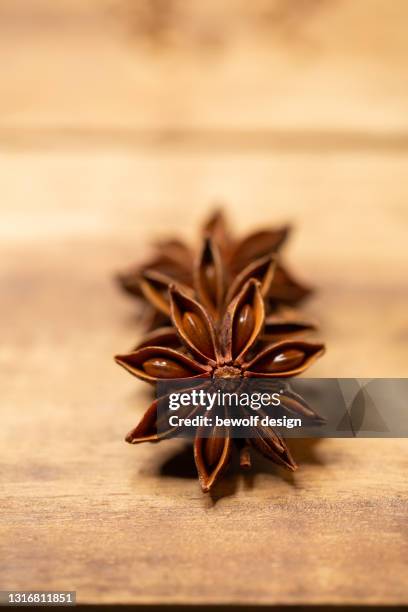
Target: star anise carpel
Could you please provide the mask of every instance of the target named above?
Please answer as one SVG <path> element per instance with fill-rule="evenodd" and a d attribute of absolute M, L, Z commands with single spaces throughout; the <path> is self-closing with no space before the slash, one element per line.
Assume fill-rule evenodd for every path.
<path fill-rule="evenodd" d="M 198 380 L 203 384 L 232 380 L 243 384 L 253 378 L 264 380 L 285 379 L 300 374 L 312 364 L 324 351 L 324 345 L 292 339 L 280 340 L 266 346 L 259 341 L 265 324 L 265 312 L 264 287 L 261 279 L 250 277 L 237 284 L 236 292 L 228 303 L 218 298 L 215 284 L 224 282 L 217 273 L 217 260 L 206 252 L 207 244 L 201 258 L 204 263 L 198 275 L 199 301 L 173 283 L 168 290 L 169 314 L 175 334 L 168 327 L 151 333 L 150 339 L 129 354 L 116 356 L 116 361 L 133 375 L 152 384 L 165 380 L 185 380 L 193 383 Z M 226 468 L 230 459 L 234 441 L 227 427 L 214 427 L 208 437 L 203 437 L 198 428 L 194 443 L 194 455 L 200 481 L 203 491 L 208 491 Z M 296 467 L 284 440 L 279 434 L 270 429 L 254 430 L 244 445 L 239 441 L 242 467 L 247 467 L 250 463 L 249 447 L 254 448 L 276 463 L 292 470 Z M 158 400 L 154 401 L 136 428 L 129 433 L 127 440 L 132 443 L 160 440 L 178 434 L 175 429 L 169 428 L 163 431 L 158 425 Z M 319 417 L 288 388 L 281 397 L 282 407 L 316 421 Z M 187 416 L 201 408 L 186 406 L 181 412 Z M 268 275 L 271 261 L 263 277 Z"/>

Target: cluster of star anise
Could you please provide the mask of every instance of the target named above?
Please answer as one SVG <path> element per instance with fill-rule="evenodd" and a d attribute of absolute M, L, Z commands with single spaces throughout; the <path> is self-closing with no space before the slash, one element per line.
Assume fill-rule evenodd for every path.
<path fill-rule="evenodd" d="M 238 240 L 231 234 L 222 211 L 216 211 L 202 228 L 201 249 L 197 253 L 183 242 L 174 239 L 159 243 L 152 258 L 119 277 L 119 281 L 125 290 L 143 303 L 148 315 L 147 332 L 141 342 L 128 354 L 116 356 L 116 361 L 133 375 L 152 384 L 171 379 L 202 380 L 232 380 L 244 383 L 249 380 L 265 381 L 286 379 L 301 373 L 324 352 L 324 345 L 304 341 L 298 337 L 315 329 L 315 325 L 300 318 L 295 307 L 311 292 L 291 276 L 281 263 L 279 251 L 289 232 L 289 227 L 259 231 Z M 198 429 L 194 442 L 194 456 L 202 491 L 209 491 L 229 463 L 233 446 L 238 447 L 241 467 L 248 468 L 251 464 L 250 448 L 254 448 L 272 461 L 291 470 L 297 467 L 282 436 L 271 428 L 255 427 L 247 439 L 234 439 L 227 428 L 214 427 L 210 434 L 203 437 Z M 158 398 L 151 405 L 137 426 L 125 437 L 129 443 L 154 442 L 177 435 L 175 428 L 159 427 Z M 301 416 L 311 423 L 319 423 L 322 419 L 286 384 L 280 396 L 282 409 L 291 415 Z M 197 407 L 185 406 L 179 415 L 185 417 L 197 412 Z"/>

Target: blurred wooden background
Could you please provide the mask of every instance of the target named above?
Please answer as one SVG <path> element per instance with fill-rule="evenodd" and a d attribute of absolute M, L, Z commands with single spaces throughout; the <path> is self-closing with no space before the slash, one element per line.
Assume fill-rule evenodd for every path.
<path fill-rule="evenodd" d="M 0 562 L 1 588 L 77 589 L 80 602 L 357 603 L 406 603 L 407 513 L 406 440 L 325 440 L 318 444 L 295 442 L 294 453 L 302 467 L 292 479 L 259 462 L 253 480 L 230 477 L 211 498 L 200 494 L 188 455 L 176 444 L 130 448 L 121 441 L 149 402 L 143 386 L 112 364 L 111 355 L 132 345 L 137 334 L 133 305 L 119 295 L 111 281 L 112 273 L 143 255 L 151 237 L 176 232 L 194 241 L 198 224 L 214 202 L 224 202 L 239 231 L 288 220 L 297 227 L 286 256 L 298 274 L 321 289 L 306 309 L 320 320 L 328 354 L 310 371 L 314 376 L 407 377 L 408 163 L 407 1 L 403 0 L 253 0 L 201 1 L 149 0 L 0 0 L 0 222 L 2 303 L 0 358 L 2 479 Z M 225 567 L 225 575 L 212 575 L 212 567 Z"/>

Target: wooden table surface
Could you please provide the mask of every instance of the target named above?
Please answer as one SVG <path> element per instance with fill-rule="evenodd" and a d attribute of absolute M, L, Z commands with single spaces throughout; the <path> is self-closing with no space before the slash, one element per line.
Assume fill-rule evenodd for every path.
<path fill-rule="evenodd" d="M 190 449 L 181 442 L 131 447 L 122 440 L 150 402 L 145 386 L 116 366 L 111 356 L 130 347 L 139 334 L 134 304 L 119 293 L 112 280 L 113 273 L 145 254 L 150 238 L 176 232 L 194 243 L 198 225 L 214 201 L 223 201 L 238 231 L 289 220 L 296 226 L 286 257 L 298 274 L 320 288 L 305 310 L 320 320 L 328 351 L 309 373 L 316 377 L 406 377 L 408 373 L 408 182 L 406 2 L 379 0 L 309 2 L 301 19 L 283 2 L 276 2 L 275 20 L 261 27 L 257 15 L 246 16 L 243 3 L 230 21 L 227 10 L 210 1 L 205 11 L 197 1 L 175 21 L 183 25 L 177 38 L 169 14 L 165 44 L 153 26 L 132 34 L 131 16 L 97 3 L 31 1 L 26 3 L 1 1 L 0 151 L 1 327 L 0 360 L 1 418 L 0 589 L 76 590 L 80 603 L 122 603 L 407 604 L 408 514 L 407 472 L 408 442 L 403 439 L 293 440 L 290 445 L 301 467 L 292 477 L 259 460 L 250 476 L 232 472 L 209 496 L 199 492 Z"/>

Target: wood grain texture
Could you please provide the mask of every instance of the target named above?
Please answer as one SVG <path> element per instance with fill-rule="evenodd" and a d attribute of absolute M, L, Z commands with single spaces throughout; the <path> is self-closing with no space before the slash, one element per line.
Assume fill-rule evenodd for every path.
<path fill-rule="evenodd" d="M 305 0 L 295 3 L 290 0 L 231 0 L 221 3 L 216 0 L 181 2 L 166 0 L 156 4 L 150 0 L 99 0 L 88 2 L 41 0 L 0 0 L 1 29 L 0 50 L 3 61 L 0 89 L 0 125 L 14 127 L 150 128 L 158 130 L 169 126 L 215 129 L 274 129 L 294 131 L 312 129 L 340 132 L 350 129 L 365 133 L 396 134 L 408 130 L 406 72 L 408 45 L 405 26 L 407 10 L 405 0 L 358 0 Z M 163 10 L 149 22 L 142 5 L 169 7 L 168 20 L 163 20 Z"/>
<path fill-rule="evenodd" d="M 408 512 L 406 440 L 293 440 L 290 445 L 301 468 L 292 476 L 259 460 L 250 476 L 239 475 L 234 468 L 210 497 L 200 493 L 190 450 L 179 442 L 131 447 L 122 441 L 150 401 L 146 387 L 115 365 L 111 356 L 132 346 L 138 335 L 136 308 L 113 286 L 113 273 L 144 254 L 150 238 L 176 232 L 194 242 L 198 225 L 213 201 L 223 200 L 239 232 L 273 222 L 292 221 L 297 226 L 286 255 L 295 272 L 320 288 L 305 310 L 323 322 L 320 336 L 328 343 L 328 353 L 310 370 L 310 376 L 408 377 L 408 206 L 408 150 L 404 138 L 407 89 L 403 74 L 401 18 L 407 4 L 375 1 L 380 21 L 365 3 L 335 2 L 313 15 L 307 26 L 321 42 L 309 58 L 308 88 L 297 88 L 303 47 L 285 38 L 271 60 L 269 42 L 242 32 L 239 19 L 220 57 L 198 48 L 192 58 L 177 43 L 167 56 L 155 53 L 145 42 L 130 44 L 105 15 L 90 26 L 97 4 L 65 3 L 47 20 L 52 2 L 31 2 L 41 19 L 29 18 L 23 3 L 0 2 L 8 28 L 0 43 L 7 60 L 0 81 L 0 202 L 1 282 L 0 355 L 1 422 L 0 433 L 0 589 L 76 589 L 80 603 L 308 603 L 407 604 Z M 66 49 L 49 23 L 68 29 L 82 23 L 82 43 L 66 34 Z M 344 49 L 343 33 L 349 32 L 350 54 Z M 273 78 L 264 80 L 270 63 Z M 360 38 L 362 22 L 368 36 Z M 347 89 L 347 102 L 338 96 Z"/>

